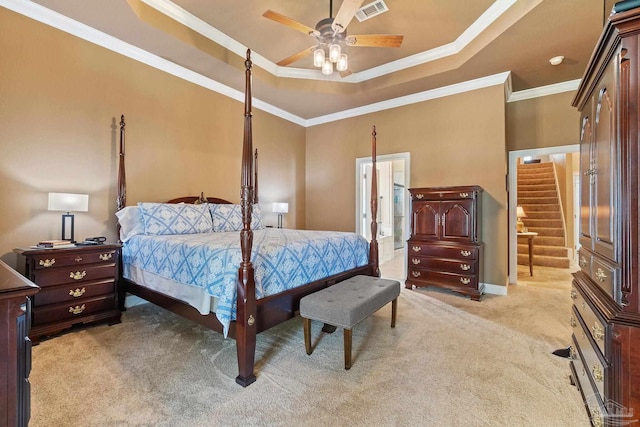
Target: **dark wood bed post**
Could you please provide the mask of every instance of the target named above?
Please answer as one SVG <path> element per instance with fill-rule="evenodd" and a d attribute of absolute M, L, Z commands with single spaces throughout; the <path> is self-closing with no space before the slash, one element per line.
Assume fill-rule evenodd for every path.
<path fill-rule="evenodd" d="M 256 379 L 254 371 L 256 340 L 256 304 L 254 270 L 251 260 L 253 233 L 251 229 L 251 221 L 254 198 L 254 192 L 253 181 L 254 177 L 252 137 L 251 72 L 252 63 L 250 57 L 251 52 L 248 48 L 245 64 L 245 103 L 243 148 L 241 172 L 241 203 L 243 226 L 240 236 L 242 259 L 238 272 L 237 292 L 236 343 L 239 372 L 235 382 L 245 387 L 253 383 Z"/>
<path fill-rule="evenodd" d="M 259 202 L 258 193 L 259 195 L 258 188 L 258 150 L 256 147 L 255 151 L 254 160 L 254 190 L 253 203 L 256 204 Z"/>
<path fill-rule="evenodd" d="M 371 190 L 371 211 L 372 215 L 371 226 L 371 237 L 369 257 L 369 263 L 373 265 L 373 276 L 380 277 L 378 248 L 377 235 L 377 219 L 378 203 L 377 180 L 376 157 L 376 147 L 377 143 L 376 136 L 376 128 L 374 124 L 372 131 L 372 141 L 371 145 L 372 157 L 372 167 Z"/>
<path fill-rule="evenodd" d="M 119 162 L 116 204 L 116 211 L 120 210 L 126 206 L 126 188 L 125 165 L 125 122 L 124 115 L 121 115 L 120 128 Z M 117 228 L 117 239 L 120 244 L 120 225 L 118 221 Z"/>

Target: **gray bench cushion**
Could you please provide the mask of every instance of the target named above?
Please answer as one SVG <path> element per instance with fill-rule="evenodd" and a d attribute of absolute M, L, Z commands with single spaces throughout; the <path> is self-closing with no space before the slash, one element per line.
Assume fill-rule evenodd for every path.
<path fill-rule="evenodd" d="M 321 321 L 336 326 L 349 329 L 400 295 L 400 285 L 398 281 L 367 276 L 355 276 L 351 278 L 322 290 L 304 297 L 300 301 L 300 315 L 305 318 Z"/>

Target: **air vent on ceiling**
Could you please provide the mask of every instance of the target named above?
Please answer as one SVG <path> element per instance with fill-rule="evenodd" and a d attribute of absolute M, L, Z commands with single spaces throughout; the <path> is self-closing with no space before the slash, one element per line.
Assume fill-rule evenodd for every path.
<path fill-rule="evenodd" d="M 383 0 L 377 0 L 360 8 L 356 13 L 356 17 L 360 23 L 361 22 L 376 16 L 389 10 L 387 6 Z"/>

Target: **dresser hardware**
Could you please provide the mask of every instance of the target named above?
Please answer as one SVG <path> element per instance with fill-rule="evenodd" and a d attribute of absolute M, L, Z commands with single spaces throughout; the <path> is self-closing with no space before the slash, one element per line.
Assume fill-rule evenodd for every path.
<path fill-rule="evenodd" d="M 603 380 L 603 373 L 600 366 L 598 364 L 594 363 L 592 370 L 594 380 L 598 382 L 602 382 Z"/>
<path fill-rule="evenodd" d="M 86 309 L 85 304 L 80 305 L 82 306 L 78 305 L 74 307 L 69 307 L 69 313 L 71 313 L 75 315 L 77 315 L 81 313 Z"/>
<path fill-rule="evenodd" d="M 460 254 L 463 256 L 467 257 L 471 255 L 471 251 L 466 250 L 462 250 L 461 249 Z"/>
<path fill-rule="evenodd" d="M 596 406 L 590 406 L 589 408 L 591 415 L 591 420 L 594 427 L 601 427 L 603 426 L 603 422 L 601 414 L 599 408 Z"/>
<path fill-rule="evenodd" d="M 595 323 L 592 327 L 592 334 L 594 339 L 597 340 L 603 340 L 604 336 L 604 332 L 602 327 L 597 323 Z"/>
<path fill-rule="evenodd" d="M 50 267 L 55 264 L 55 258 L 53 258 L 50 260 L 48 259 L 39 261 L 39 265 L 45 267 Z"/>
<path fill-rule="evenodd" d="M 570 357 L 570 359 L 575 360 L 577 357 L 576 353 L 572 345 L 569 349 Z"/>
<path fill-rule="evenodd" d="M 422 274 L 419 272 L 412 271 L 411 273 L 413 277 L 417 277 L 416 278 L 420 276 Z"/>
<path fill-rule="evenodd" d="M 599 282 L 604 282 L 605 278 L 607 277 L 603 270 L 600 268 L 598 268 L 595 274 Z"/>
<path fill-rule="evenodd" d="M 469 194 L 465 192 L 459 194 L 461 198 L 467 198 Z"/>
<path fill-rule="evenodd" d="M 419 246 L 413 246 L 412 249 L 414 252 L 419 252 L 421 251 L 421 247 Z"/>
<path fill-rule="evenodd" d="M 471 281 L 471 279 L 465 277 L 461 277 L 460 280 L 461 283 L 467 285 L 465 284 L 469 284 Z"/>
<path fill-rule="evenodd" d="M 472 267 L 468 264 L 460 264 L 460 268 L 465 271 L 467 271 Z"/>
<path fill-rule="evenodd" d="M 416 198 L 419 199 L 421 199 L 425 196 L 422 194 L 416 194 Z"/>
<path fill-rule="evenodd" d="M 576 327 L 577 323 L 575 319 L 576 318 L 571 317 L 569 322 L 571 327 Z"/>
<path fill-rule="evenodd" d="M 69 295 L 75 297 L 79 297 L 83 295 L 86 291 L 86 288 L 83 287 L 82 289 L 76 288 L 75 290 L 71 289 L 69 292 Z"/>
<path fill-rule="evenodd" d="M 247 318 L 247 322 L 248 326 L 253 326 L 255 322 L 255 317 L 254 319 L 253 315 L 250 315 L 248 319 Z"/>
<path fill-rule="evenodd" d="M 416 258 L 412 258 L 412 263 L 415 265 L 417 265 L 421 263 L 421 260 Z"/>
<path fill-rule="evenodd" d="M 586 310 L 587 308 L 586 301 L 585 303 L 583 300 L 582 305 L 583 310 Z"/>
<path fill-rule="evenodd" d="M 581 256 L 579 261 L 579 265 L 582 269 L 583 268 L 587 266 L 587 261 L 585 257 L 583 256 Z"/>
<path fill-rule="evenodd" d="M 86 275 L 86 271 L 81 271 L 83 272 L 78 271 L 76 272 L 70 272 L 70 278 L 74 279 L 75 280 L 79 280 L 83 279 Z"/>
<path fill-rule="evenodd" d="M 112 254 L 110 253 L 106 253 L 108 254 L 100 254 L 99 256 L 100 260 L 105 261 L 106 261 L 112 258 Z"/>
<path fill-rule="evenodd" d="M 571 299 L 574 299 L 574 301 L 577 297 L 577 292 L 575 288 L 572 288 L 570 294 Z"/>
<path fill-rule="evenodd" d="M 76 262 L 80 262 L 82 261 L 82 257 L 78 256 L 75 256 L 77 257 L 73 260 Z"/>

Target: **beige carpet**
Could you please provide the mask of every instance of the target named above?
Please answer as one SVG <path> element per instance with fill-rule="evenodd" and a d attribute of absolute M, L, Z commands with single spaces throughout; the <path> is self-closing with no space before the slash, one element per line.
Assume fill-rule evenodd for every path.
<path fill-rule="evenodd" d="M 428 296 L 428 292 L 401 290 L 396 329 L 390 329 L 390 305 L 358 325 L 353 332 L 353 368 L 344 371 L 342 330 L 330 335 L 320 333 L 320 324 L 313 323 L 314 354 L 307 356 L 304 349 L 301 318 L 295 318 L 258 336 L 257 382 L 245 389 L 235 384 L 236 359 L 234 342 L 149 304 L 133 307 L 123 314 L 123 323 L 110 327 L 104 325 L 73 332 L 45 341 L 33 349 L 31 426 L 121 426 L 125 425 L 172 426 L 262 425 L 361 426 L 589 426 L 579 393 L 568 381 L 568 360 L 551 355 L 556 344 L 471 313 Z M 490 308 L 492 298 L 472 306 L 481 311 Z M 466 298 L 454 297 L 461 303 Z"/>

